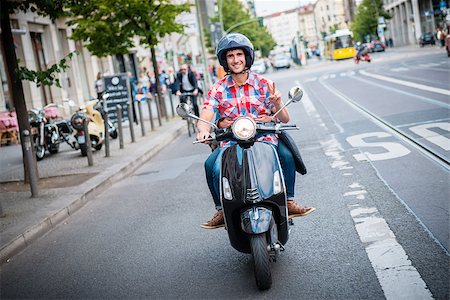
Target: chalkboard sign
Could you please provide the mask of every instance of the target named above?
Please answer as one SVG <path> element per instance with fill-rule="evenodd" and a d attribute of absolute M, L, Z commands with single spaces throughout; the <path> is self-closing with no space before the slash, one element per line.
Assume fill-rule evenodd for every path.
<path fill-rule="evenodd" d="M 122 106 L 122 120 L 128 120 L 128 110 L 130 91 L 128 76 L 126 73 L 117 74 L 108 76 L 103 76 L 105 89 L 105 93 L 109 95 L 106 101 L 106 108 L 108 111 L 108 116 L 111 121 L 115 123 L 117 122 L 116 105 L 119 104 Z"/>

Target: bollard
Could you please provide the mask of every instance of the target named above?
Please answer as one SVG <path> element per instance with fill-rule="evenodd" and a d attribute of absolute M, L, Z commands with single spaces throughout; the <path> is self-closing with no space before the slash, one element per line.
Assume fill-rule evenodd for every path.
<path fill-rule="evenodd" d="M 158 102 L 159 102 L 156 98 L 155 101 L 157 111 L 157 115 L 159 126 L 162 126 L 161 115 L 160 106 Z"/>
<path fill-rule="evenodd" d="M 142 136 L 145 136 L 145 126 L 143 120 L 143 114 L 141 105 L 141 101 L 138 101 L 138 107 L 139 115 L 141 126 L 141 132 Z"/>
<path fill-rule="evenodd" d="M 84 132 L 86 148 L 88 163 L 89 166 L 93 166 L 94 162 L 93 161 L 92 151 L 92 147 L 90 138 L 88 130 L 88 126 L 89 120 L 88 118 L 84 118 L 83 124 L 84 128 Z"/>
<path fill-rule="evenodd" d="M 131 119 L 132 113 L 131 115 L 132 111 L 132 108 L 130 103 L 128 106 L 128 116 L 130 131 L 131 138 L 131 142 L 134 143 L 135 141 L 134 129 L 132 120 Z"/>
<path fill-rule="evenodd" d="M 171 89 L 167 90 L 169 91 L 169 97 L 171 109 L 172 117 L 173 119 L 175 116 L 173 101 L 172 96 L 172 91 Z"/>
<path fill-rule="evenodd" d="M 30 132 L 27 130 L 23 130 L 22 135 L 24 139 L 25 151 L 25 158 L 27 163 L 29 176 L 30 187 L 31 193 L 31 197 L 33 198 L 38 196 L 38 177 L 36 173 L 34 168 L 32 167 L 33 163 L 33 152 L 31 147 Z"/>
<path fill-rule="evenodd" d="M 122 122 L 122 108 L 120 104 L 117 104 L 116 107 L 117 120 L 119 137 L 119 141 L 120 149 L 123 149 L 124 147 L 123 139 Z M 130 124 L 132 124 L 131 119 L 130 120 Z"/>
<path fill-rule="evenodd" d="M 162 103 L 163 101 L 162 106 L 163 110 L 166 121 L 167 122 L 169 121 L 169 117 L 168 115 L 166 102 L 166 98 L 164 94 L 162 94 Z"/>
<path fill-rule="evenodd" d="M 109 132 L 109 128 L 108 121 L 109 123 L 109 118 L 107 110 L 104 110 L 103 113 L 104 124 L 105 132 L 104 140 L 105 148 L 105 157 L 110 157 L 110 151 Z"/>
<path fill-rule="evenodd" d="M 148 105 L 149 115 L 151 130 L 154 131 L 154 125 L 152 113 L 151 102 L 149 98 L 147 102 Z"/>

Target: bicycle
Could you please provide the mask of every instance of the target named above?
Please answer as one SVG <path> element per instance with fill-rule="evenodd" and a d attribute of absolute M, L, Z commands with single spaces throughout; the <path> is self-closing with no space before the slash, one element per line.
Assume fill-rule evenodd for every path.
<path fill-rule="evenodd" d="M 193 109 L 192 97 L 194 96 L 192 92 L 183 92 L 180 98 L 180 102 L 183 102 L 189 105 L 190 112 L 191 111 L 193 111 L 194 107 Z M 187 118 L 186 121 L 187 121 L 188 135 L 190 137 L 193 135 L 191 134 L 196 132 L 196 126 L 194 120 L 191 118 Z"/>

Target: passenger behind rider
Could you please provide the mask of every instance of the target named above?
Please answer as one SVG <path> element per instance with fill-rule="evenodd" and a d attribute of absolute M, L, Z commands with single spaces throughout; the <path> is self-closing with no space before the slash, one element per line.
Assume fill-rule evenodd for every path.
<path fill-rule="evenodd" d="M 200 117 L 211 122 L 217 113 L 219 117 L 218 125 L 223 128 L 231 126 L 234 120 L 240 116 L 251 116 L 258 122 L 269 122 L 273 120 L 270 115 L 279 110 L 283 105 L 280 92 L 276 90 L 274 82 L 249 70 L 254 61 L 254 49 L 252 44 L 246 36 L 236 33 L 230 33 L 220 40 L 217 49 L 216 54 L 221 65 L 227 72 L 227 76 L 215 83 L 208 92 Z M 277 135 L 269 134 L 258 138 L 258 141 L 265 142 L 277 147 L 286 183 L 288 203 L 288 212 L 290 217 L 305 216 L 316 209 L 312 207 L 304 207 L 299 205 L 294 201 L 295 183 L 295 165 L 293 155 L 285 145 L 278 142 Z M 213 151 L 205 162 L 206 179 L 217 210 L 212 219 L 200 226 L 206 229 L 212 229 L 224 226 L 224 218 L 220 200 L 219 184 L 220 176 L 221 155 L 224 149 L 232 144 L 228 142 L 221 142 L 220 147 Z M 197 140 L 204 140 L 210 136 L 210 125 L 204 122 L 197 122 L 198 131 Z M 289 122 L 290 117 L 286 107 L 277 116 L 278 120 L 284 123 Z"/>

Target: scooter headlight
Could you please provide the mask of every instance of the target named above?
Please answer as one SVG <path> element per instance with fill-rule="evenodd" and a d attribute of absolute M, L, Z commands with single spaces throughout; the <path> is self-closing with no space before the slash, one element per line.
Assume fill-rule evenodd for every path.
<path fill-rule="evenodd" d="M 242 140 L 248 140 L 254 137 L 256 133 L 256 122 L 252 119 L 248 117 L 239 117 L 239 118 L 235 120 L 231 128 L 234 135 L 237 139 Z"/>
<path fill-rule="evenodd" d="M 74 129 L 77 129 L 75 130 L 79 131 L 83 130 L 83 123 L 85 116 L 83 114 L 77 113 L 78 114 L 74 114 L 71 119 L 71 123 Z"/>

